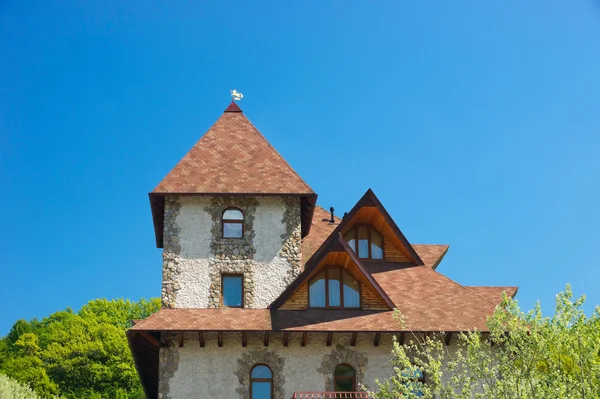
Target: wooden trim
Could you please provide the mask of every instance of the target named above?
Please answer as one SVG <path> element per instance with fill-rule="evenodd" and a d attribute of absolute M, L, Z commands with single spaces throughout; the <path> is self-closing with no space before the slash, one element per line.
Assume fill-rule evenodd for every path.
<path fill-rule="evenodd" d="M 229 274 L 225 273 L 221 275 L 220 300 L 220 307 L 223 308 L 225 307 L 223 302 L 224 298 L 224 286 L 223 279 L 227 277 L 241 277 L 241 306 L 227 306 L 227 308 L 244 308 L 244 298 L 245 294 L 244 285 L 244 274 Z"/>
<path fill-rule="evenodd" d="M 306 332 L 303 332 L 301 340 L 301 346 L 304 347 L 306 346 L 307 342 L 308 339 L 307 334 Z"/>
<path fill-rule="evenodd" d="M 289 343 L 289 334 L 288 332 L 284 332 L 283 335 L 283 345 L 284 347 L 288 347 Z"/>
<path fill-rule="evenodd" d="M 270 398 L 272 399 L 274 396 L 274 375 L 272 370 L 270 366 L 264 363 L 257 363 L 251 368 L 249 378 L 250 376 L 250 388 L 249 386 L 250 399 L 253 399 L 252 392 L 252 388 L 253 382 L 269 382 L 270 384 Z M 252 371 L 258 366 L 263 366 L 267 367 L 270 371 L 271 373 L 271 378 L 253 378 L 252 375 Z"/>
<path fill-rule="evenodd" d="M 263 342 L 264 346 L 268 347 L 269 345 L 269 335 L 270 337 L 269 331 L 266 331 L 264 334 L 264 340 Z"/>
<path fill-rule="evenodd" d="M 199 345 L 202 349 L 203 348 L 205 347 L 205 343 L 204 339 L 203 332 L 198 332 Z"/>
<path fill-rule="evenodd" d="M 373 344 L 376 347 L 378 347 L 380 343 L 380 338 L 381 334 L 382 333 L 379 332 L 375 333 L 375 336 Z"/>
<path fill-rule="evenodd" d="M 398 342 L 400 345 L 404 345 L 405 337 L 405 332 L 403 331 L 401 332 L 400 333 L 400 334 L 398 338 Z"/>
<path fill-rule="evenodd" d="M 157 339 L 149 333 L 145 331 L 140 331 L 137 333 L 142 336 L 154 346 L 160 347 L 160 343 L 158 339 Z"/>
<path fill-rule="evenodd" d="M 351 338 L 350 345 L 352 346 L 356 346 L 357 338 L 357 332 L 353 332 Z"/>
<path fill-rule="evenodd" d="M 183 332 L 180 332 L 178 336 L 178 345 L 180 348 L 184 346 Z"/>
<path fill-rule="evenodd" d="M 244 237 L 245 231 L 245 220 L 246 220 L 244 211 L 238 207 L 228 207 L 224 209 L 221 215 L 221 238 L 230 239 L 240 239 Z M 242 233 L 241 237 L 224 237 L 224 223 L 237 224 L 241 224 L 242 228 Z M 229 210 L 239 210 L 242 214 L 242 220 L 236 219 L 225 219 L 224 216 L 225 212 Z"/>
<path fill-rule="evenodd" d="M 446 346 L 448 346 L 451 340 L 452 334 L 452 332 L 447 332 L 449 333 L 445 333 L 444 342 Z"/>
<path fill-rule="evenodd" d="M 326 346 L 331 346 L 332 342 L 332 338 L 333 334 L 332 332 L 328 332 L 327 334 L 326 341 Z"/>
<path fill-rule="evenodd" d="M 224 332 L 220 331 L 217 333 L 218 341 L 218 347 L 223 347 L 223 333 Z"/>
<path fill-rule="evenodd" d="M 247 347 L 247 336 L 245 330 L 244 332 L 243 330 L 241 339 L 242 345 L 242 347 Z"/>

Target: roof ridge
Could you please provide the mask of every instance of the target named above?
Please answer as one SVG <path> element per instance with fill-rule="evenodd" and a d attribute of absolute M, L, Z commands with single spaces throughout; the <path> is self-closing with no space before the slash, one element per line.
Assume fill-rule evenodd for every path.
<path fill-rule="evenodd" d="M 314 190 L 309 186 L 286 160 L 281 155 L 266 138 L 253 124 L 246 116 L 246 115 L 242 113 L 243 118 L 247 121 L 254 130 L 259 136 L 275 153 L 292 172 L 305 186 L 309 190 L 314 193 Z"/>

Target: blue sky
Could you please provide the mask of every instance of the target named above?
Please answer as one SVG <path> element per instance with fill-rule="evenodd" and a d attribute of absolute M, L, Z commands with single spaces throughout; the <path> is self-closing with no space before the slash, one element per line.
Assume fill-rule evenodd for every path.
<path fill-rule="evenodd" d="M 530 309 L 538 299 L 550 311 L 556 293 L 572 282 L 576 294 L 588 294 L 588 310 L 600 302 L 600 111 L 600 0 L 534 0 L 406 2 L 326 1 L 274 2 L 99 2 L 66 0 L 59 2 L 0 1 L 0 207 L 3 211 L 0 239 L 3 244 L 0 334 L 5 334 L 16 319 L 45 315 L 69 306 L 75 309 L 94 297 L 138 299 L 160 295 L 161 254 L 155 247 L 147 194 L 223 112 L 233 87 L 246 95 L 240 105 L 248 117 L 319 195 L 321 206 L 334 206 L 341 215 L 371 186 L 412 243 L 450 243 L 450 251 L 438 270 L 465 285 L 518 285 L 521 305 Z"/>

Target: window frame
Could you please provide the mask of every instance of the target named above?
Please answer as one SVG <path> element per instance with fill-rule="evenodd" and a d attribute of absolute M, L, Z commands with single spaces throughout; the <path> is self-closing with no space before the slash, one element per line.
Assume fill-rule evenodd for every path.
<path fill-rule="evenodd" d="M 355 252 L 356 256 L 360 259 L 372 261 L 385 261 L 386 257 L 385 246 L 385 238 L 383 234 L 378 230 L 369 224 L 361 223 L 356 223 L 349 229 L 343 235 L 345 240 L 347 234 L 352 230 L 354 230 L 354 239 L 355 243 L 353 251 Z M 358 227 L 367 227 L 368 237 L 368 257 L 364 258 L 360 256 L 358 248 Z M 376 259 L 372 258 L 372 238 L 371 231 L 374 230 L 381 238 L 382 248 L 382 259 Z"/>
<path fill-rule="evenodd" d="M 333 379 L 334 385 L 333 383 L 334 392 L 342 392 L 340 393 L 347 392 L 356 392 L 357 381 L 356 380 L 356 369 L 351 365 L 347 363 L 341 363 L 337 365 L 336 365 L 333 371 Z M 350 391 L 337 391 L 336 388 L 336 384 L 338 380 L 351 380 L 352 382 L 352 390 Z M 351 377 L 337 376 L 336 374 L 336 370 L 341 366 L 347 366 L 351 368 L 353 372 L 353 376 Z"/>
<path fill-rule="evenodd" d="M 250 379 L 249 388 L 250 399 L 253 399 L 253 395 L 252 390 L 253 382 L 270 382 L 270 399 L 274 399 L 274 374 L 272 368 L 268 365 L 264 363 L 255 363 L 250 370 L 250 376 L 249 374 Z M 264 366 L 269 369 L 271 373 L 271 379 L 263 378 L 252 378 L 252 371 L 258 366 Z"/>
<path fill-rule="evenodd" d="M 362 309 L 362 284 L 358 279 L 354 279 L 358 282 L 359 306 L 357 307 L 344 307 L 344 271 L 353 278 L 355 277 L 343 267 L 339 266 L 327 266 L 322 270 L 317 273 L 312 279 L 308 280 L 308 309 L 344 309 L 357 310 Z M 325 272 L 325 307 L 317 306 L 311 306 L 310 299 L 310 288 L 311 284 L 316 278 L 320 273 L 321 271 Z M 340 306 L 329 306 L 329 270 L 338 268 L 340 279 Z"/>
<path fill-rule="evenodd" d="M 229 207 L 224 209 L 221 215 L 221 238 L 228 239 L 240 239 L 244 238 L 245 232 L 245 214 L 243 210 L 237 207 Z M 226 223 L 233 224 L 241 224 L 242 229 L 242 233 L 241 237 L 226 237 L 224 234 L 224 226 Z M 225 219 L 224 214 L 229 210 L 236 210 L 242 213 L 242 220 L 234 219 Z"/>
<path fill-rule="evenodd" d="M 244 308 L 244 298 L 245 294 L 244 289 L 244 274 L 240 273 L 225 273 L 221 275 L 221 279 L 220 302 L 220 308 L 233 308 L 235 309 Z M 241 277 L 241 306 L 224 306 L 224 278 L 228 277 Z"/>

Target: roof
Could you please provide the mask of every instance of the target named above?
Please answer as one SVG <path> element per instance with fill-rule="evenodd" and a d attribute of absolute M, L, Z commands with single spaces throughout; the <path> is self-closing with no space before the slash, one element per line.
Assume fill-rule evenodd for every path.
<path fill-rule="evenodd" d="M 315 194 L 312 190 L 245 116 L 237 104 L 232 103 L 216 122 L 164 178 L 152 192 L 166 194 L 178 193 L 199 194 Z"/>
<path fill-rule="evenodd" d="M 168 195 L 287 195 L 302 197 L 302 232 L 305 236 L 310 229 L 310 222 L 316 199 L 316 194 L 292 168 L 245 116 L 237 104 L 233 101 L 216 122 L 175 166 L 149 195 L 154 222 L 157 247 L 162 247 L 162 239 L 164 211 L 164 197 Z"/>
<path fill-rule="evenodd" d="M 489 300 L 495 302 L 501 302 L 503 299 L 503 293 L 506 293 L 509 298 L 514 298 L 518 291 L 518 287 L 512 286 L 500 287 L 502 286 L 464 286 L 476 294 Z"/>
<path fill-rule="evenodd" d="M 331 217 L 330 213 L 322 207 L 317 205 L 314 210 L 312 221 L 312 226 L 309 235 L 304 238 L 302 244 L 302 259 L 303 265 L 311 257 L 342 221 L 340 217 L 334 216 L 335 223 L 330 223 Z M 439 264 L 449 249 L 449 245 L 433 244 L 412 244 L 413 249 L 415 250 L 425 265 L 435 269 Z"/>
<path fill-rule="evenodd" d="M 302 311 L 258 309 L 162 309 L 145 320 L 133 326 L 130 330 L 155 331 L 376 331 L 380 332 L 413 331 L 442 331 L 449 332 L 473 330 L 488 331 L 486 324 L 487 317 L 493 313 L 500 300 L 492 301 L 478 295 L 469 288 L 456 283 L 427 266 L 407 266 L 399 269 L 394 265 L 377 262 L 371 262 L 365 267 L 391 299 L 405 319 L 405 325 L 401 326 L 393 316 L 393 311 L 342 310 L 311 309 Z"/>

